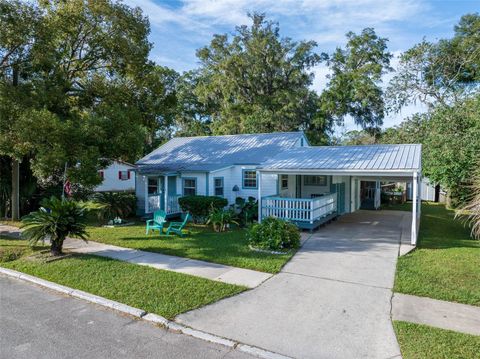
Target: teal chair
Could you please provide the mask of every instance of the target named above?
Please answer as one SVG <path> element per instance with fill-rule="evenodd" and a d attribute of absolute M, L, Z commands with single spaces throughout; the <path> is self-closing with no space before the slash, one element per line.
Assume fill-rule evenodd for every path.
<path fill-rule="evenodd" d="M 162 234 L 164 225 L 165 225 L 166 221 L 166 212 L 162 210 L 156 210 L 153 215 L 153 219 L 149 220 L 146 221 L 146 234 L 148 235 L 149 231 L 159 230 L 160 234 Z"/>
<path fill-rule="evenodd" d="M 183 237 L 183 235 L 182 231 L 190 218 L 190 214 L 187 213 L 184 218 L 183 222 L 170 222 L 169 226 L 166 233 L 168 235 L 172 232 L 177 234 L 181 237 Z"/>

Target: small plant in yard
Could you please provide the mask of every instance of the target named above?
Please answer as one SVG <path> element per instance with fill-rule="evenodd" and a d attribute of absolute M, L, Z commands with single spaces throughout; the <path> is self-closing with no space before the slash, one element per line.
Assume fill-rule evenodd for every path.
<path fill-rule="evenodd" d="M 62 254 L 63 243 L 67 236 L 76 237 L 87 241 L 86 222 L 86 216 L 89 211 L 96 207 L 91 204 L 69 200 L 62 200 L 56 197 L 52 197 L 41 202 L 42 206 L 38 211 L 32 212 L 23 218 L 21 226 L 24 230 L 22 233 L 22 237 L 26 238 L 32 246 L 41 241 L 48 239 L 50 240 L 50 250 L 52 255 L 57 256 Z"/>
<path fill-rule="evenodd" d="M 292 223 L 273 217 L 266 218 L 260 223 L 255 224 L 248 229 L 247 234 L 247 239 L 250 245 L 253 247 L 270 250 L 283 250 L 295 248 L 298 248 L 300 244 L 300 236 L 299 229 Z"/>
<path fill-rule="evenodd" d="M 235 214 L 232 210 L 218 209 L 212 208 L 212 210 L 208 216 L 206 224 L 211 224 L 215 232 L 225 232 L 229 227 L 231 223 L 239 225 L 235 218 Z"/>
<path fill-rule="evenodd" d="M 258 201 L 253 197 L 248 197 L 248 200 L 241 197 L 237 197 L 233 206 L 234 209 L 238 215 L 240 225 L 245 226 L 251 223 L 258 218 Z"/>
<path fill-rule="evenodd" d="M 211 196 L 185 196 L 180 198 L 179 198 L 178 202 L 183 211 L 190 213 L 193 219 L 194 223 L 204 223 L 209 215 L 212 209 L 223 209 L 228 203 L 227 199 L 221 197 Z"/>
<path fill-rule="evenodd" d="M 136 202 L 136 198 L 135 194 L 131 193 L 119 192 L 98 192 L 93 197 L 93 201 L 99 204 L 100 208 L 98 212 L 99 219 L 103 221 L 108 220 L 113 220 L 118 217 L 124 219 L 130 216 L 135 212 Z"/>

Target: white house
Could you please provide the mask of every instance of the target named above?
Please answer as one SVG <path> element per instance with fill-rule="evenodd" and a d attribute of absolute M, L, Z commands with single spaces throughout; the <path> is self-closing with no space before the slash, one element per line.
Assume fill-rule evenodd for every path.
<path fill-rule="evenodd" d="M 103 182 L 93 190 L 96 192 L 105 192 L 109 191 L 116 192 L 135 192 L 135 165 L 124 162 L 123 161 L 115 160 L 107 167 L 99 171 L 99 175 L 103 180 Z"/>
<path fill-rule="evenodd" d="M 374 208 L 380 208 L 380 183 L 386 181 L 412 182 L 413 196 L 412 231 L 412 244 L 416 243 L 420 211 L 421 145 L 411 144 L 395 145 L 339 146 L 310 146 L 303 132 L 174 138 L 137 162 L 136 186 L 139 214 L 150 213 L 157 209 L 164 209 L 169 214 L 180 213 L 178 197 L 186 195 L 210 195 L 223 196 L 232 204 L 236 197 L 254 197 L 259 199 L 259 220 L 271 216 L 287 219 L 297 224 L 300 228 L 313 229 L 337 216 L 358 210 L 363 201 L 372 201 Z"/>

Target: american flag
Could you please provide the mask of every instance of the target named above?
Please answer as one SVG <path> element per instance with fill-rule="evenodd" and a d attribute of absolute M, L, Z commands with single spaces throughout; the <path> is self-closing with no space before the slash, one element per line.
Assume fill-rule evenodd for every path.
<path fill-rule="evenodd" d="M 67 179 L 64 185 L 64 192 L 70 197 L 72 195 L 72 191 L 71 182 Z"/>

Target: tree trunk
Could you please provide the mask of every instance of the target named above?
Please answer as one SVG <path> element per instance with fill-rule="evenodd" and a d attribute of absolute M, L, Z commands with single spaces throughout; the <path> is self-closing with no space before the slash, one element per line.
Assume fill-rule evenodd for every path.
<path fill-rule="evenodd" d="M 16 158 L 12 157 L 12 183 L 11 198 L 11 202 L 12 220 L 18 220 L 20 217 L 19 183 L 20 172 L 19 167 L 19 162 Z M 18 86 L 18 70 L 17 66 L 13 66 L 12 81 L 12 86 Z"/>
<path fill-rule="evenodd" d="M 451 209 L 452 207 L 452 200 L 451 191 L 449 190 L 447 190 L 446 201 L 446 208 Z"/>
<path fill-rule="evenodd" d="M 12 175 L 11 198 L 11 214 L 12 220 L 17 220 L 20 218 L 20 214 L 19 183 L 19 176 L 20 178 L 19 169 L 19 162 L 16 158 L 12 158 Z"/>
<path fill-rule="evenodd" d="M 50 251 L 53 256 L 58 256 L 64 254 L 62 253 L 63 241 L 65 240 L 61 239 L 57 239 L 55 240 L 51 240 L 51 246 Z"/>

